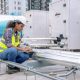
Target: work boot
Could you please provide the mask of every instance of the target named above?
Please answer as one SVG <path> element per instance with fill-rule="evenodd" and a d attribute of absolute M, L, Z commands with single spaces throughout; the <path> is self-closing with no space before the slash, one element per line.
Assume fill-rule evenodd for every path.
<path fill-rule="evenodd" d="M 8 70 L 6 72 L 9 74 L 13 74 L 17 72 L 20 72 L 20 68 L 14 67 L 10 65 L 8 65 Z"/>

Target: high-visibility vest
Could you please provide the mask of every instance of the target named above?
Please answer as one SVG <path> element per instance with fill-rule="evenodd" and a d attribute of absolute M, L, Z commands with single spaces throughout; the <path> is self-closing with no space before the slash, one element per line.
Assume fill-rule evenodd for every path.
<path fill-rule="evenodd" d="M 18 33 L 17 37 L 17 41 L 16 38 L 13 33 L 12 35 L 12 39 L 11 37 L 12 45 L 16 47 L 20 45 L 20 35 Z M 8 48 L 6 44 L 5 43 L 5 39 L 3 37 L 2 40 L 0 43 L 0 52 L 2 52 Z"/>

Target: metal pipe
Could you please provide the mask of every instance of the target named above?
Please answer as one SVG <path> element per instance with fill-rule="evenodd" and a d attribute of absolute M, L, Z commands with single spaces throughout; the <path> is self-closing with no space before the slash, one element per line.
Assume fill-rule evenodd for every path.
<path fill-rule="evenodd" d="M 56 44 L 50 43 L 52 44 L 47 44 L 39 43 L 41 44 L 37 43 L 39 44 L 28 44 L 32 47 L 58 47 L 63 46 L 67 46 L 67 44 L 63 43 L 65 44 Z M 35 41 L 40 40 L 47 40 L 51 41 L 52 40 L 53 41 L 58 39 L 56 38 L 22 38 L 22 40 L 37 40 Z M 64 39 L 65 39 L 65 38 L 64 37 Z"/>
<path fill-rule="evenodd" d="M 22 40 L 57 40 L 57 37 L 52 37 L 54 38 L 22 38 Z M 66 38 L 62 38 L 66 40 L 68 38 L 64 37 Z"/>
<path fill-rule="evenodd" d="M 68 76 L 74 72 L 75 71 L 77 70 L 75 69 L 70 70 L 67 74 L 66 72 L 66 74 L 58 75 L 58 77 L 63 77 Z"/>
<path fill-rule="evenodd" d="M 31 70 L 31 68 L 29 67 L 22 66 L 22 65 L 17 63 L 6 61 L 1 60 L 0 62 L 2 62 L 10 65 L 15 66 L 17 67 L 25 70 L 36 74 L 39 75 L 40 75 L 53 80 L 65 80 L 61 78 L 56 77 L 58 78 L 52 77 L 51 76 L 35 71 L 37 70 Z"/>
<path fill-rule="evenodd" d="M 56 38 L 22 38 L 22 40 L 56 40 Z"/>
<path fill-rule="evenodd" d="M 29 44 L 31 48 L 32 47 L 58 47 L 58 45 L 54 44 Z"/>

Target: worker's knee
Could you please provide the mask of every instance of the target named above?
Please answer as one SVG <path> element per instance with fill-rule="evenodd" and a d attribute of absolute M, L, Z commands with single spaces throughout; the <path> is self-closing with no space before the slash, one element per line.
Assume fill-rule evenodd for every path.
<path fill-rule="evenodd" d="M 29 54 L 24 54 L 23 59 L 25 60 L 29 59 Z"/>
<path fill-rule="evenodd" d="M 13 48 L 9 48 L 6 50 L 4 52 L 10 55 L 11 54 L 12 58 L 14 54 L 16 57 L 17 53 L 17 49 L 12 47 Z"/>
<path fill-rule="evenodd" d="M 10 53 L 13 55 L 17 55 L 17 49 L 12 47 L 11 49 L 10 47 Z"/>

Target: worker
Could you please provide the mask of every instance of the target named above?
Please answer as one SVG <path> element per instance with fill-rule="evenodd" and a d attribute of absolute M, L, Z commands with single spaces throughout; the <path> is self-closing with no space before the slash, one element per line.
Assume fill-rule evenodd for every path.
<path fill-rule="evenodd" d="M 0 59 L 5 60 L 12 61 L 13 62 L 20 63 L 20 64 L 32 57 L 32 49 L 29 47 L 20 47 L 21 39 L 20 34 L 19 33 L 23 30 L 24 26 L 24 25 L 21 21 L 17 20 L 13 20 L 15 21 L 9 21 L 7 25 L 1 40 L 0 43 Z M 14 67 L 10 65 L 11 66 L 8 66 L 9 69 L 14 70 L 14 69 L 17 70 L 19 69 L 16 67 Z"/>

